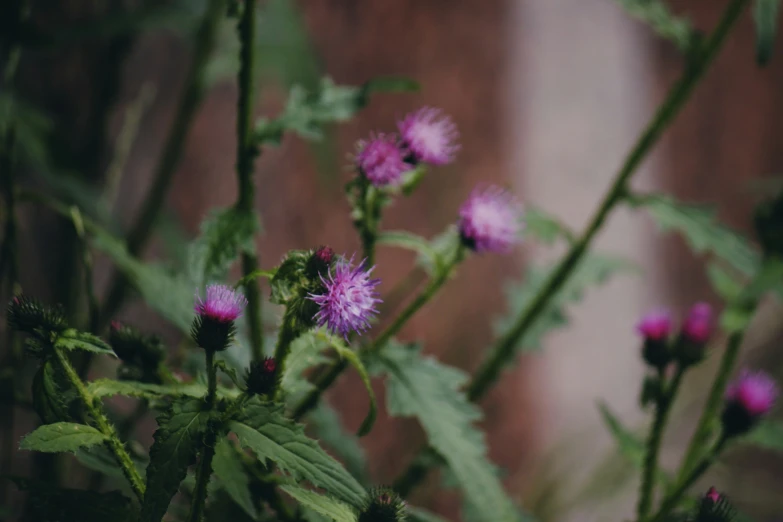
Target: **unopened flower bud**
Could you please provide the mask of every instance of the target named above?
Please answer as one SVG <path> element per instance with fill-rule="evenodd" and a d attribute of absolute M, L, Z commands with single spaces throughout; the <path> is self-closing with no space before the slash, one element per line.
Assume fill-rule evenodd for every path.
<path fill-rule="evenodd" d="M 198 345 L 206 350 L 215 351 L 221 351 L 226 349 L 230 343 L 236 331 L 234 321 L 240 317 L 247 303 L 246 298 L 239 292 L 226 285 L 209 285 L 206 290 L 206 297 L 203 301 L 198 295 L 196 299 L 196 304 L 194 308 L 197 314 L 190 332 L 194 340 Z"/>
<path fill-rule="evenodd" d="M 9 303 L 7 311 L 7 320 L 11 328 L 30 334 L 43 335 L 47 333 L 60 333 L 68 327 L 62 306 L 47 307 L 35 299 L 22 295 L 18 295 L 13 297 Z"/>
<path fill-rule="evenodd" d="M 700 362 L 704 359 L 706 345 L 712 335 L 713 329 L 713 317 L 712 310 L 709 304 L 701 302 L 694 305 L 690 310 L 685 320 L 675 348 L 675 355 L 682 366 L 691 366 Z"/>
<path fill-rule="evenodd" d="M 668 310 L 661 309 L 653 311 L 644 316 L 641 321 L 637 324 L 637 330 L 643 338 L 643 356 L 645 361 L 650 365 L 657 368 L 664 368 L 671 360 L 672 356 L 669 347 L 669 337 L 671 333 L 672 323 L 671 316 Z"/>
<path fill-rule="evenodd" d="M 275 359 L 270 356 L 262 360 L 252 361 L 249 369 L 246 375 L 246 382 L 247 392 L 252 395 L 263 395 L 267 394 L 273 390 L 278 376 L 278 367 Z"/>
<path fill-rule="evenodd" d="M 695 518 L 695 522 L 730 522 L 734 517 L 735 511 L 724 495 L 720 494 L 714 487 L 711 487 L 702 499 Z"/>
<path fill-rule="evenodd" d="M 750 430 L 759 420 L 768 414 L 773 407 L 779 392 L 778 387 L 774 380 L 763 372 L 751 373 L 745 369 L 736 380 L 728 386 L 725 396 L 725 405 L 722 417 L 724 436 L 729 437 L 743 434 Z"/>
<path fill-rule="evenodd" d="M 397 493 L 388 488 L 374 488 L 371 492 L 363 508 L 358 517 L 358 522 L 402 522 L 406 520 L 406 507 L 405 503 Z"/>
<path fill-rule="evenodd" d="M 308 260 L 305 271 L 308 278 L 315 280 L 327 276 L 334 260 L 336 258 L 334 250 L 328 246 L 322 246 L 315 250 Z"/>

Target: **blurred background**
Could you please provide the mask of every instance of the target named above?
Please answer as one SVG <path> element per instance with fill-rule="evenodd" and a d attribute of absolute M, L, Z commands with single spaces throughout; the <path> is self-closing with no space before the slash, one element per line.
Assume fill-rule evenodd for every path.
<path fill-rule="evenodd" d="M 393 131 L 396 118 L 423 105 L 436 105 L 452 116 L 460 130 L 462 149 L 455 164 L 432 171 L 414 197 L 398 200 L 385 217 L 385 228 L 410 230 L 430 238 L 454 221 L 459 205 L 478 181 L 509 185 L 524 202 L 558 216 L 577 231 L 582 229 L 628 150 L 683 67 L 683 57 L 671 43 L 659 39 L 611 0 L 262 0 L 258 117 L 279 114 L 292 84 L 314 87 L 325 74 L 339 84 L 357 85 L 376 76 L 406 76 L 421 82 L 419 93 L 377 95 L 354 121 L 329 128 L 322 141 L 311 143 L 287 134 L 279 147 L 264 149 L 256 165 L 257 203 L 264 229 L 258 240 L 262 268 L 272 268 L 288 250 L 327 244 L 344 253 L 360 249 L 341 186 L 349 179 L 347 154 L 371 131 Z M 622 208 L 613 215 L 597 244 L 600 251 L 633 259 L 643 272 L 616 276 L 569 309 L 569 326 L 545 337 L 542 351 L 524 355 L 482 403 L 492 459 L 505 470 L 508 489 L 543 520 L 618 520 L 631 515 L 638 474 L 617 455 L 598 413 L 597 400 L 604 400 L 629 426 L 644 426 L 636 400 L 644 370 L 633 325 L 647 308 L 665 304 L 681 315 L 695 299 L 718 303 L 704 275 L 704 263 L 678 237 L 661 235 L 648 216 Z M 203 1 L 144 1 L 38 0 L 31 2 L 31 25 L 47 36 L 23 51 L 16 83 L 23 100 L 50 117 L 48 154 L 25 162 L 24 183 L 48 187 L 97 207 L 119 231 L 131 224 L 150 186 L 184 89 Z M 753 205 L 768 192 L 783 162 L 783 59 L 777 55 L 765 70 L 755 66 L 753 24 L 748 12 L 730 38 L 720 56 L 634 182 L 639 189 L 668 191 L 683 200 L 716 204 L 719 218 L 732 227 L 749 233 Z M 204 97 L 189 128 L 154 239 L 144 251 L 145 258 L 181 262 L 183 245 L 211 209 L 235 202 L 236 36 L 229 19 L 219 30 Z M 424 342 L 426 351 L 469 371 L 475 368 L 493 337 L 493 325 L 507 308 L 504 284 L 522 280 L 526 264 L 551 260 L 561 252 L 528 242 L 513 256 L 473 256 L 436 300 L 411 321 L 400 337 Z M 20 280 L 25 292 L 78 307 L 81 290 L 70 276 L 80 265 L 73 225 L 49 213 L 26 206 L 20 208 Z M 721 486 L 746 512 L 766 521 L 781 513 L 779 458 L 745 451 L 732 454 L 703 484 Z M 384 419 L 363 442 L 375 482 L 390 481 L 405 468 L 423 435 L 414 422 Z M 783 374 L 777 351 L 781 337 L 780 305 L 767 303 L 743 352 L 752 364 Z M 664 464 L 674 466 L 693 425 L 712 371 L 708 363 L 689 384 L 664 451 Z M 328 396 L 350 427 L 358 426 L 367 405 L 357 377 L 349 374 Z M 713 27 L 726 2 L 713 0 L 673 0 L 670 8 L 704 32 Z M 457 521 L 461 507 L 454 493 L 435 493 L 441 483 L 434 474 L 413 500 Z M 163 335 L 173 346 L 182 338 L 136 298 L 116 315 Z M 386 292 L 408 273 L 414 258 L 398 251 L 381 250 L 377 270 Z M 98 257 L 95 274 L 99 295 L 105 294 L 111 263 Z M 23 473 L 33 464 L 20 453 L 1 472 Z M 15 441 L 30 428 L 31 417 L 16 426 Z M 146 420 L 151 431 L 136 434 L 145 444 L 151 440 L 152 419 Z M 95 366 L 94 376 L 110 371 Z"/>

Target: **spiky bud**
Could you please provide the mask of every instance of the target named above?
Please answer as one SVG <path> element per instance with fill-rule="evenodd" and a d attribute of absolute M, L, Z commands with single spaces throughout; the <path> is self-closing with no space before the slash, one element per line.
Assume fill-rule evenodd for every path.
<path fill-rule="evenodd" d="M 684 322 L 674 350 L 675 356 L 680 364 L 685 367 L 691 366 L 700 362 L 704 359 L 706 346 L 713 332 L 713 316 L 712 309 L 709 304 L 701 302 L 693 305 L 690 310 Z"/>
<path fill-rule="evenodd" d="M 778 387 L 774 380 L 763 372 L 751 373 L 745 369 L 737 379 L 728 386 L 725 395 L 725 405 L 722 417 L 724 436 L 731 437 L 744 434 L 757 424 L 759 420 L 768 414 L 773 407 L 779 393 Z"/>
<path fill-rule="evenodd" d="M 372 489 L 364 506 L 358 517 L 358 522 L 404 522 L 407 518 L 406 507 L 405 503 L 399 495 L 390 488 L 382 487 Z"/>
<path fill-rule="evenodd" d="M 671 316 L 668 310 L 662 309 L 658 309 L 646 314 L 637 325 L 637 330 L 643 339 L 643 348 L 642 352 L 644 360 L 650 365 L 657 368 L 662 369 L 666 367 L 672 359 L 672 355 L 669 346 L 669 337 L 671 333 Z"/>
<path fill-rule="evenodd" d="M 165 356 L 165 352 L 160 338 L 154 335 L 145 335 L 133 326 L 125 325 L 116 321 L 112 321 L 109 336 L 109 343 L 116 354 L 123 362 L 136 366 L 152 369 L 156 369 Z"/>
<path fill-rule="evenodd" d="M 68 326 L 61 306 L 47 307 L 35 299 L 22 295 L 17 295 L 12 298 L 8 305 L 7 316 L 8 323 L 13 329 L 27 333 L 45 337 L 50 333 L 58 333 L 64 331 Z"/>
<path fill-rule="evenodd" d="M 711 487 L 702 499 L 695 518 L 695 522 L 730 522 L 734 518 L 735 512 L 733 508 L 725 496 L 717 492 L 715 488 Z"/>
<path fill-rule="evenodd" d="M 252 361 L 249 369 L 245 377 L 247 392 L 252 395 L 263 395 L 267 394 L 273 390 L 277 379 L 278 371 L 278 365 L 273 357 L 268 357 L 264 359 Z"/>
<path fill-rule="evenodd" d="M 240 317 L 247 303 L 246 298 L 239 292 L 226 285 L 209 285 L 206 290 L 206 296 L 203 300 L 197 295 L 195 308 L 197 315 L 191 329 L 191 335 L 198 346 L 211 351 L 222 351 L 228 347 L 236 332 L 234 321 Z"/>
<path fill-rule="evenodd" d="M 321 246 L 315 250 L 309 258 L 306 265 L 305 272 L 306 276 L 312 280 L 317 280 L 328 275 L 333 263 L 336 258 L 334 250 L 328 246 Z"/>

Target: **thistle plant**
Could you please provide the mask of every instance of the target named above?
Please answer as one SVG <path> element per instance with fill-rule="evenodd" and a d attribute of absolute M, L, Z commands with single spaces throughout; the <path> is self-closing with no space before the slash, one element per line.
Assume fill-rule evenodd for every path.
<path fill-rule="evenodd" d="M 753 219 L 760 248 L 688 205 L 661 194 L 641 194 L 629 185 L 639 166 L 686 103 L 740 18 L 747 15 L 751 0 L 727 0 L 724 13 L 711 33 L 699 35 L 657 0 L 619 2 L 687 53 L 682 74 L 637 140 L 584 230 L 575 232 L 504 187 L 481 182 L 452 213 L 451 223 L 433 239 L 389 228 L 383 212 L 427 183 L 445 183 L 437 169 L 460 159 L 459 124 L 440 108 L 424 106 L 357 141 L 345 190 L 350 210 L 344 217 L 355 228 L 362 251 L 338 252 L 326 245 L 302 245 L 275 264 L 256 250 L 260 213 L 254 206 L 256 157 L 289 133 L 318 138 L 323 126 L 354 117 L 382 91 L 416 91 L 416 82 L 402 78 L 373 79 L 360 86 L 339 86 L 326 78 L 315 88 L 294 87 L 281 115 L 255 119 L 259 6 L 254 1 L 208 1 L 196 32 L 194 55 L 177 117 L 141 215 L 122 237 L 87 209 L 61 199 L 43 183 L 32 189 L 21 180 L 31 130 L 15 111 L 0 112 L 0 162 L 4 202 L 0 278 L 8 300 L 3 370 L 10 368 L 2 399 L 11 406 L 35 412 L 38 426 L 4 450 L 70 455 L 31 477 L 9 467 L 0 473 L 20 494 L 6 495 L 0 513 L 8 519 L 47 521 L 208 521 L 225 519 L 298 522 L 430 522 L 444 519 L 405 501 L 435 469 L 444 468 L 463 496 L 465 521 L 504 522 L 536 520 L 538 516 L 506 489 L 479 428 L 481 400 L 521 352 L 539 345 L 544 334 L 561 325 L 569 307 L 589 287 L 630 266 L 626 261 L 595 253 L 593 239 L 620 206 L 648 213 L 684 235 L 696 249 L 707 250 L 717 267 L 709 272 L 722 305 L 698 302 L 682 317 L 658 307 L 638 320 L 639 356 L 648 373 L 639 385 L 640 405 L 651 419 L 641 438 L 604 407 L 603 414 L 620 447 L 633 447 L 640 483 L 635 513 L 617 513 L 616 520 L 730 522 L 739 513 L 722 493 L 694 489 L 731 446 L 747 444 L 754 431 L 770 428 L 779 385 L 761 369 L 736 370 L 742 343 L 761 300 L 780 291 L 783 278 L 783 193 L 762 204 Z M 173 273 L 139 258 L 158 221 L 189 123 L 203 93 L 207 62 L 223 21 L 235 22 L 238 41 L 236 167 L 237 201 L 210 214 L 188 248 L 189 270 Z M 424 354 L 421 346 L 399 337 L 403 327 L 447 286 L 468 256 L 510 255 L 523 240 L 531 244 L 561 242 L 566 252 L 553 266 L 532 268 L 511 292 L 510 314 L 477 370 L 472 375 Z M 88 314 L 24 294 L 19 277 L 17 206 L 32 205 L 70 220 L 80 241 Z M 372 380 L 384 387 L 388 415 L 416 418 L 427 440 L 401 474 L 382 487 L 368 480 L 357 439 L 372 432 L 378 408 Z M 676 470 L 663 469 L 658 456 L 683 384 L 704 361 L 721 357 L 693 436 Z M 412 250 L 428 281 L 411 292 L 400 312 L 386 315 L 376 269 L 386 261 L 376 253 L 378 244 Z M 12 2 L 0 47 L 6 65 L 0 102 L 22 106 L 21 93 L 14 89 L 19 55 L 30 42 L 24 2 Z M 346 370 L 359 374 L 370 405 L 356 434 L 345 432 L 323 396 Z M 184 350 L 177 352 L 155 331 L 115 319 L 132 290 L 182 334 Z M 755 0 L 759 60 L 769 60 L 778 2 Z M 115 269 L 103 300 L 94 293 L 92 253 L 107 255 Z M 116 378 L 93 378 L 95 358 L 117 359 Z M 90 488 L 75 488 L 61 468 L 91 470 Z M 110 399 L 118 395 L 137 402 L 135 410 L 123 414 Z M 154 415 L 156 425 L 150 446 L 138 432 Z M 723 244 L 744 250 L 739 262 Z M 229 276 L 233 264 L 241 265 L 241 277 Z M 15 433 L 11 416 L 6 432 Z M 677 221 L 676 215 L 700 217 Z"/>

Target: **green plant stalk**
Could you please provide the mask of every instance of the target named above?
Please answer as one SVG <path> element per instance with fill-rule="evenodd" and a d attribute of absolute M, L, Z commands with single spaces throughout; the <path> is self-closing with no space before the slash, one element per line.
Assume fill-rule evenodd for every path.
<path fill-rule="evenodd" d="M 685 370 L 682 366 L 678 366 L 675 374 L 666 390 L 657 402 L 655 416 L 646 447 L 637 513 L 637 519 L 641 522 L 647 517 L 653 501 L 656 475 L 658 468 L 658 458 L 663 436 L 671 407 L 675 399 L 681 383 Z M 662 368 L 659 372 L 659 381 L 664 383 L 664 373 Z"/>
<path fill-rule="evenodd" d="M 375 246 L 377 238 L 377 219 L 380 212 L 378 196 L 378 190 L 372 186 L 368 180 L 362 178 L 362 192 L 361 197 L 364 208 L 364 218 L 359 225 L 359 232 L 362 243 L 363 253 L 366 260 L 367 266 L 373 266 L 375 259 Z"/>
<path fill-rule="evenodd" d="M 274 389 L 273 395 L 278 401 L 281 397 L 281 387 L 282 377 L 285 372 L 288 356 L 290 355 L 292 342 L 298 337 L 300 333 L 295 327 L 295 321 L 289 317 L 289 313 L 285 313 L 282 324 L 279 330 L 277 343 L 274 355 L 275 362 L 278 368 L 277 373 L 278 377 Z"/>
<path fill-rule="evenodd" d="M 715 30 L 695 55 L 680 79 L 671 89 L 667 97 L 630 152 L 584 232 L 561 261 L 536 296 L 521 314 L 515 324 L 498 342 L 488 358 L 479 369 L 468 388 L 468 398 L 478 401 L 497 379 L 502 369 L 513 356 L 516 346 L 550 303 L 553 298 L 568 279 L 587 251 L 589 246 L 613 209 L 625 196 L 627 183 L 664 131 L 680 111 L 718 52 L 739 16 L 750 0 L 732 0 Z"/>
<path fill-rule="evenodd" d="M 391 338 L 398 333 L 411 317 L 429 302 L 451 276 L 457 265 L 463 260 L 465 252 L 464 247 L 460 246 L 451 261 L 403 311 L 379 336 L 375 341 L 366 347 L 360 350 L 364 353 L 374 353 L 383 349 Z M 294 409 L 293 417 L 299 420 L 317 405 L 321 395 L 332 385 L 339 376 L 349 365 L 346 359 L 334 361 L 315 382 L 315 387 Z"/>
<path fill-rule="evenodd" d="M 585 231 L 575 242 L 531 303 L 521 314 L 512 329 L 499 340 L 486 362 L 482 365 L 467 389 L 468 398 L 472 401 L 478 401 L 496 380 L 502 368 L 513 355 L 515 347 L 535 322 L 577 266 L 592 240 L 615 205 L 620 202 L 626 191 L 626 184 L 644 158 L 656 143 L 666 128 L 680 111 L 708 67 L 714 59 L 732 28 L 750 0 L 732 0 L 712 34 L 704 42 L 677 83 L 670 89 L 669 94 L 635 144 Z M 429 450 L 425 447 L 419 453 L 414 462 L 395 483 L 410 492 L 427 475 L 416 468 L 422 467 L 419 458 Z"/>
<path fill-rule="evenodd" d="M 707 443 L 710 437 L 712 421 L 723 403 L 723 395 L 731 373 L 736 363 L 744 335 L 744 331 L 732 335 L 729 339 L 717 373 L 709 394 L 706 404 L 684 457 L 676 480 L 671 487 L 672 492 L 684 482 L 700 457 L 701 450 Z"/>
<path fill-rule="evenodd" d="M 100 432 L 106 437 L 106 445 L 114 456 L 124 475 L 129 482 L 132 489 L 139 501 L 143 501 L 145 490 L 145 485 L 123 444 L 117 435 L 113 427 L 99 407 L 95 403 L 95 399 L 86 388 L 63 351 L 55 348 L 54 352 L 60 365 L 71 384 L 77 392 L 81 401 L 95 423 Z"/>
<path fill-rule="evenodd" d="M 255 16 L 257 3 L 253 0 L 246 0 L 238 28 L 241 47 L 240 52 L 240 67 L 238 77 L 239 95 L 237 109 L 237 161 L 236 166 L 239 193 L 236 208 L 249 214 L 253 212 L 255 189 L 253 181 L 254 161 L 258 154 L 258 149 L 253 139 L 252 122 L 254 108 L 256 29 Z M 245 296 L 248 302 L 247 311 L 251 347 L 253 360 L 261 360 L 264 356 L 264 339 L 262 321 L 262 302 L 258 285 L 254 283 L 245 285 Z M 254 252 L 242 252 L 242 275 L 246 277 L 259 270 L 259 258 Z"/>
<path fill-rule="evenodd" d="M 208 429 L 204 437 L 204 442 L 196 473 L 196 484 L 193 495 L 190 513 L 188 517 L 188 522 L 201 522 L 204 518 L 204 511 L 207 494 L 207 488 L 212 472 L 212 462 L 215 455 L 215 449 L 217 434 L 214 429 Z M 211 350 L 205 350 L 208 385 L 205 401 L 209 410 L 214 410 L 217 391 L 217 368 L 215 364 L 215 352 Z"/>
<path fill-rule="evenodd" d="M 192 63 L 185 81 L 176 116 L 157 167 L 152 186 L 137 219 L 127 236 L 128 251 L 134 256 L 138 257 L 150 238 L 153 228 L 159 217 L 177 167 L 183 152 L 186 139 L 197 110 L 206 92 L 206 70 L 214 46 L 219 25 L 225 6 L 225 0 L 209 0 L 206 11 L 196 32 Z M 130 281 L 117 270 L 109 284 L 100 324 L 101 329 L 105 327 L 124 302 Z"/>
<path fill-rule="evenodd" d="M 720 454 L 727 441 L 725 437 L 721 436 L 709 454 L 703 458 L 695 468 L 691 470 L 666 498 L 665 498 L 656 514 L 648 520 L 650 522 L 662 522 L 671 511 L 675 508 L 687 491 L 712 465 Z"/>

